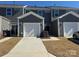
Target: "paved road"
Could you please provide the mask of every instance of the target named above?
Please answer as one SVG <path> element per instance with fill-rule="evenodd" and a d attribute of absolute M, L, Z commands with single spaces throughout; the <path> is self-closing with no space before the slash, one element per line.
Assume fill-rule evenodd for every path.
<path fill-rule="evenodd" d="M 40 38 L 30 37 L 30 38 L 29 37 L 24 37 L 24 38 L 22 38 L 22 40 L 7 54 L 4 57 L 49 57 L 49 56 L 53 56 L 53 55 L 51 55 L 47 51 L 44 45 L 43 45 L 42 40 Z M 55 57 L 55 56 L 54 57 Z"/>

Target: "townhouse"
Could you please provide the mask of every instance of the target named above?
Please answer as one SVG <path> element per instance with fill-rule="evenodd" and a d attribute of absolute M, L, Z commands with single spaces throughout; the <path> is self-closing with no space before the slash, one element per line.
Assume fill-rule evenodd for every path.
<path fill-rule="evenodd" d="M 40 36 L 41 32 L 44 31 L 48 31 L 48 34 L 51 36 L 58 36 L 71 37 L 74 32 L 79 30 L 78 27 L 79 27 L 78 23 L 79 25 L 78 20 L 79 20 L 78 16 L 79 18 L 78 12 L 79 14 L 79 8 L 72 8 L 68 7 L 56 6 L 43 7 L 33 6 L 27 6 L 25 7 L 21 5 L 7 5 L 3 4 L 5 5 L 0 5 L 0 16 L 2 16 L 10 20 L 11 30 L 14 32 L 9 34 L 11 34 L 15 36 Z M 59 21 L 60 17 L 62 21 L 60 23 Z M 69 21 L 66 21 L 67 20 Z M 75 30 L 76 29 L 78 30 Z"/>

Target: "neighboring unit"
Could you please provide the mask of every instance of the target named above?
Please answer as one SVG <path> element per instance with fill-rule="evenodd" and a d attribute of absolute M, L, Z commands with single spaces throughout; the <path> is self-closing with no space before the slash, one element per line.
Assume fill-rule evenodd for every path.
<path fill-rule="evenodd" d="M 25 5 L 27 6 L 19 5 L 7 5 L 3 4 L 5 5 L 0 5 L 0 15 L 8 19 L 9 21 L 10 19 L 11 29 L 11 35 L 14 36 L 29 36 L 27 37 L 32 36 L 40 36 L 40 34 L 43 30 L 44 31 L 50 36 L 61 36 L 68 37 L 72 37 L 73 32 L 78 31 L 78 18 L 79 20 L 78 16 L 79 12 L 79 8 L 73 8 L 58 6 L 43 7 L 35 6 L 31 6 Z M 76 29 L 77 30 L 72 30 L 72 29 Z"/>
<path fill-rule="evenodd" d="M 10 31 L 12 26 L 11 25 L 10 20 L 2 16 L 0 16 L 0 38 L 3 34 L 3 31 L 7 30 Z"/>
<path fill-rule="evenodd" d="M 69 13 L 64 14 L 61 16 L 52 21 L 51 28 L 52 28 L 51 31 L 53 34 L 54 35 L 64 37 L 70 38 L 73 37 L 73 33 L 79 31 L 79 15 L 77 13 L 70 11 L 72 12 L 67 12 Z M 54 29 L 53 30 L 53 28 L 54 28 Z"/>

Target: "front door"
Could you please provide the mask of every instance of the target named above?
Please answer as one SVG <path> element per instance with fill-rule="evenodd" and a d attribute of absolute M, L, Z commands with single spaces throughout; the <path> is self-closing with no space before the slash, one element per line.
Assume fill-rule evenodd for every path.
<path fill-rule="evenodd" d="M 17 25 L 12 25 L 11 35 L 13 36 L 17 36 Z"/>

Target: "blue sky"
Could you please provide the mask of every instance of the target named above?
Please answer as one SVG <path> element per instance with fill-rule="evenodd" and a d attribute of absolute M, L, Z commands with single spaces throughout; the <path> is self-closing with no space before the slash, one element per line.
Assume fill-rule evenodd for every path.
<path fill-rule="evenodd" d="M 34 5 L 39 6 L 55 6 L 53 5 L 59 6 L 72 7 L 74 7 L 79 8 L 79 1 L 14 1 L 16 2 L 12 1 L 0 1 L 0 4 L 11 4 L 24 5 L 29 5 L 36 6 Z"/>

